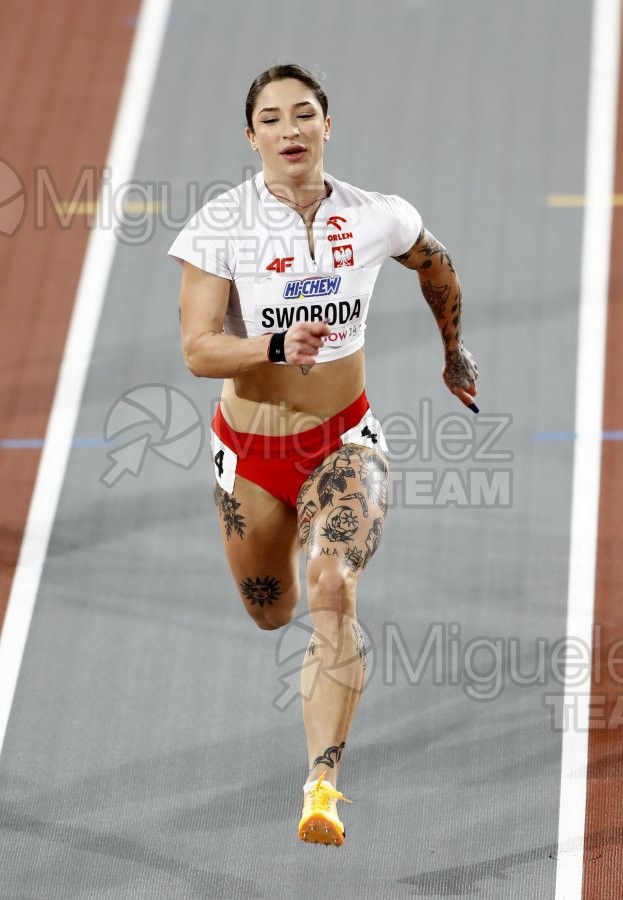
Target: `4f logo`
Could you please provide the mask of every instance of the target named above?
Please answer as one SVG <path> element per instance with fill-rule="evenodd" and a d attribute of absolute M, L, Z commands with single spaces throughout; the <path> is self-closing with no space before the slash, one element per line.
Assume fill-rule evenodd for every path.
<path fill-rule="evenodd" d="M 282 274 L 288 269 L 292 267 L 292 263 L 294 262 L 294 257 L 288 257 L 284 258 L 275 258 L 272 262 L 267 265 L 266 269 L 272 271 Z"/>
<path fill-rule="evenodd" d="M 377 444 L 377 434 L 370 431 L 369 427 L 367 424 L 361 431 L 361 437 L 368 437 L 373 443 Z"/>
<path fill-rule="evenodd" d="M 344 217 L 338 216 L 333 216 L 327 219 L 327 226 L 331 226 L 335 228 L 339 231 L 343 230 L 342 229 L 342 223 L 346 223 L 348 221 Z"/>

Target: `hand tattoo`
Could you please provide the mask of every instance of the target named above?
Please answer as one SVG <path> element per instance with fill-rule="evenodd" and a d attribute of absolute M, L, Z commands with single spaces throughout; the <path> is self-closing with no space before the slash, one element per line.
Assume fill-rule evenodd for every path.
<path fill-rule="evenodd" d="M 464 346 L 446 353 L 446 364 L 444 370 L 444 380 L 449 387 L 469 387 L 474 386 L 478 375 L 478 367 L 472 355 Z"/>

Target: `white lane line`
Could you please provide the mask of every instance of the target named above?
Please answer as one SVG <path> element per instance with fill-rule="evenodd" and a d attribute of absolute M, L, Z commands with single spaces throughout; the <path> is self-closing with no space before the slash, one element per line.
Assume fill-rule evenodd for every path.
<path fill-rule="evenodd" d="M 584 641 L 591 650 L 595 592 L 596 556 L 602 441 L 603 392 L 612 212 L 612 194 L 614 178 L 621 0 L 594 0 L 591 51 L 586 168 L 586 206 L 583 227 L 575 421 L 576 440 L 574 461 L 567 619 L 567 637 Z M 563 734 L 555 900 L 581 900 L 582 890 L 588 744 L 589 684 L 577 689 L 568 686 L 565 691 L 565 708 L 574 711 Z"/>
<path fill-rule="evenodd" d="M 79 284 L 29 513 L 0 640 L 0 751 L 3 744 L 25 646 L 76 423 L 95 336 L 116 246 L 114 228 L 97 228 L 91 233 Z M 132 176 L 157 69 L 172 0 L 143 0 L 108 155 L 107 165 L 116 185 L 128 183 Z M 102 192 L 101 203 L 106 202 Z"/>

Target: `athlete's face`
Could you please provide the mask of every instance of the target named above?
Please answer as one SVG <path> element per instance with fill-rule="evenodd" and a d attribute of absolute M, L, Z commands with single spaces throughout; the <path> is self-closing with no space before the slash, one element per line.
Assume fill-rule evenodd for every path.
<path fill-rule="evenodd" d="M 252 147 L 258 150 L 265 170 L 274 178 L 281 179 L 286 183 L 293 181 L 304 183 L 307 178 L 312 184 L 321 172 L 324 144 L 328 140 L 330 131 L 330 116 L 325 118 L 320 104 L 312 91 L 303 83 L 295 79 L 286 79 L 272 82 L 265 87 L 258 96 L 252 119 L 254 128 L 253 133 L 247 128 L 246 133 Z"/>

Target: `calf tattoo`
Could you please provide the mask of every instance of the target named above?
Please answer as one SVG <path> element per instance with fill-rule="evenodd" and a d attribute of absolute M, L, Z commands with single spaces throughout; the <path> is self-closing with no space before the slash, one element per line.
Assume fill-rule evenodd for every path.
<path fill-rule="evenodd" d="M 242 596 L 249 600 L 252 605 L 258 605 L 263 608 L 265 603 L 272 604 L 281 595 L 281 588 L 279 582 L 275 577 L 267 576 L 262 579 L 256 577 L 254 581 L 252 578 L 247 578 L 239 585 Z"/>
<path fill-rule="evenodd" d="M 345 742 L 342 742 L 338 745 L 336 745 L 326 748 L 322 755 L 318 756 L 313 762 L 310 768 L 310 772 L 318 764 L 326 765 L 330 768 L 334 768 L 336 763 L 339 762 L 345 747 Z"/>
<path fill-rule="evenodd" d="M 357 644 L 357 649 L 363 669 L 365 670 L 367 666 L 365 639 L 362 629 L 357 622 L 352 624 L 352 628 Z"/>
<path fill-rule="evenodd" d="M 217 482 L 214 492 L 214 500 L 220 516 L 223 521 L 227 540 L 229 540 L 234 532 L 241 538 L 244 538 L 244 531 L 246 527 L 245 517 L 237 512 L 241 505 L 232 494 L 228 494 Z"/>

